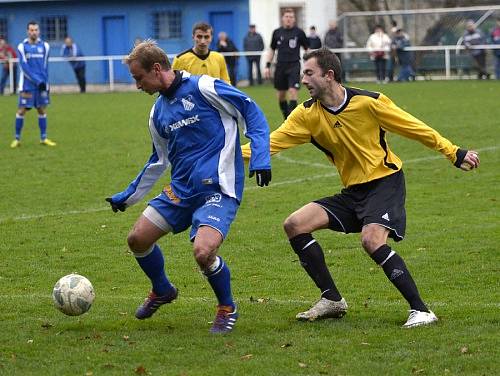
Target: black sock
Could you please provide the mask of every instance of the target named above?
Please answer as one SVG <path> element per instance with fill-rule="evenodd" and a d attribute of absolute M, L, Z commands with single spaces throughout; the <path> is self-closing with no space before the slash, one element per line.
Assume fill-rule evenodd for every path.
<path fill-rule="evenodd" d="M 383 245 L 374 252 L 371 257 L 377 264 L 383 268 L 384 272 L 389 279 L 400 292 L 410 305 L 411 309 L 427 312 L 430 312 L 420 297 L 415 283 L 402 258 L 387 245 Z"/>
<path fill-rule="evenodd" d="M 279 104 L 279 106 L 284 117 L 284 119 L 286 119 L 288 115 L 288 105 L 287 101 L 280 101 Z"/>
<path fill-rule="evenodd" d="M 288 114 L 290 114 L 297 106 L 298 105 L 297 100 L 290 100 L 288 106 Z"/>
<path fill-rule="evenodd" d="M 292 247 L 298 256 L 302 266 L 321 291 L 321 296 L 329 300 L 340 301 L 342 297 L 336 287 L 325 262 L 324 255 L 320 245 L 319 245 L 309 232 L 305 234 L 300 234 L 289 240 Z"/>

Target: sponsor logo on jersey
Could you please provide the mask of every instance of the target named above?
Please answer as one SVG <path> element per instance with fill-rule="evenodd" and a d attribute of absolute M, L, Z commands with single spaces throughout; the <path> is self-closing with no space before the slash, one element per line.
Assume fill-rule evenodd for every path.
<path fill-rule="evenodd" d="M 170 129 L 170 131 L 173 131 L 183 127 L 189 125 L 196 123 L 200 121 L 199 116 L 200 115 L 194 115 L 194 116 L 184 119 L 178 121 L 172 124 L 168 125 L 168 126 Z"/>
<path fill-rule="evenodd" d="M 186 111 L 190 111 L 194 108 L 195 104 L 192 101 L 192 96 L 189 96 L 185 98 L 180 99 L 183 106 Z"/>
<path fill-rule="evenodd" d="M 342 124 L 337 120 L 335 124 L 334 123 L 334 128 L 341 128 L 342 126 Z"/>
<path fill-rule="evenodd" d="M 390 221 L 388 213 L 385 213 L 382 217 L 384 220 L 389 221 Z"/>
<path fill-rule="evenodd" d="M 34 58 L 43 58 L 45 57 L 43 53 L 26 53 L 26 57 L 27 59 Z"/>
<path fill-rule="evenodd" d="M 289 40 L 289 46 L 292 50 L 293 49 L 297 47 L 297 40 L 298 38 L 296 37 L 294 38 Z"/>
<path fill-rule="evenodd" d="M 206 204 L 212 203 L 216 203 L 220 202 L 222 197 L 220 193 L 216 193 L 206 197 L 205 196 Z"/>
<path fill-rule="evenodd" d="M 218 222 L 220 222 L 220 218 L 210 215 L 209 214 L 208 219 L 214 220 Z"/>

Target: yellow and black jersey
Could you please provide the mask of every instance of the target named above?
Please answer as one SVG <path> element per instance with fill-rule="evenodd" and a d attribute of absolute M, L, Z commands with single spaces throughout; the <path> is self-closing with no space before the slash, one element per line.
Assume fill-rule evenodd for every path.
<path fill-rule="evenodd" d="M 172 66 L 173 69 L 178 70 L 184 70 L 194 75 L 200 75 L 205 74 L 215 78 L 219 78 L 230 84 L 230 80 L 224 57 L 220 53 L 209 50 L 208 55 L 197 55 L 191 48 L 181 53 L 175 57 Z"/>
<path fill-rule="evenodd" d="M 421 121 L 401 109 L 383 94 L 359 89 L 346 87 L 346 102 L 336 111 L 329 109 L 316 100 L 310 99 L 296 108 L 279 128 L 271 133 L 271 155 L 303 143 L 311 143 L 321 150 L 337 168 L 343 185 L 347 187 L 358 184 L 364 183 L 390 175 L 401 169 L 403 163 L 390 149 L 386 140 L 386 132 L 389 131 L 419 141 L 426 146 L 442 153 L 452 162 L 456 162 L 456 154 L 458 147 Z M 246 160 L 250 155 L 249 144 L 242 146 L 243 155 Z"/>

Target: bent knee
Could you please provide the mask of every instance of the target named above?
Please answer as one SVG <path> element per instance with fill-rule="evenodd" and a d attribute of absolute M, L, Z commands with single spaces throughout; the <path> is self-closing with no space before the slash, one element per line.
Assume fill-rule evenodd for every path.
<path fill-rule="evenodd" d="M 128 245 L 130 249 L 131 250 L 135 252 L 140 251 L 144 251 L 148 250 L 151 246 L 152 245 L 151 241 L 145 238 L 135 231 L 131 231 L 128 235 L 127 240 Z"/>
<path fill-rule="evenodd" d="M 193 249 L 193 254 L 196 261 L 202 270 L 204 270 L 209 266 L 215 261 L 215 254 L 216 252 L 208 247 L 201 245 L 196 245 Z"/>
<path fill-rule="evenodd" d="M 289 238 L 290 238 L 297 235 L 301 233 L 301 229 L 300 222 L 296 216 L 292 215 L 290 215 L 290 216 L 286 218 L 283 224 L 284 231 L 285 231 Z"/>

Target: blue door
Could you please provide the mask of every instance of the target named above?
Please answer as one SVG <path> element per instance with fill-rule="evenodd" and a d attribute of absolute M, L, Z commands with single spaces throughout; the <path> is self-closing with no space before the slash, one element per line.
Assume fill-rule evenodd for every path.
<path fill-rule="evenodd" d="M 127 43 L 127 30 L 124 16 L 107 16 L 103 18 L 103 35 L 104 41 L 103 45 L 104 49 L 104 55 L 124 55 L 128 54 L 129 50 Z M 114 82 L 130 82 L 130 76 L 127 67 L 123 64 L 121 60 L 114 60 L 113 64 Z M 107 60 L 105 63 L 106 80 L 109 80 L 109 66 Z"/>
<path fill-rule="evenodd" d="M 226 32 L 229 38 L 238 46 L 240 44 L 235 40 L 234 27 L 234 16 L 233 12 L 230 11 L 226 12 L 209 12 L 209 20 L 210 24 L 213 28 L 214 32 L 212 44 L 211 44 L 210 48 L 214 50 L 216 49 L 217 40 L 218 33 L 222 31 Z"/>

